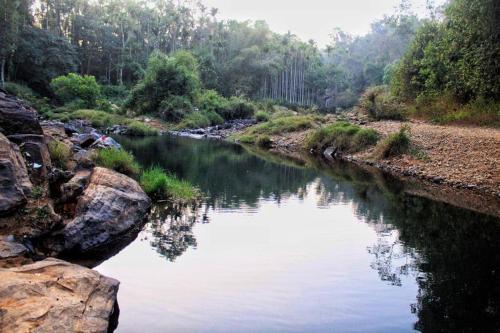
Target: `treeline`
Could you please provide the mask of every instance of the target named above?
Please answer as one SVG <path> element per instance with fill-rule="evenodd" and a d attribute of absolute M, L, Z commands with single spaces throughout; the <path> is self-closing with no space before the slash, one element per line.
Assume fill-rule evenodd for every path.
<path fill-rule="evenodd" d="M 373 23 L 370 34 L 356 38 L 340 30 L 333 31 L 331 44 L 321 51 L 313 41 L 304 42 L 292 34 L 278 34 L 271 31 L 265 22 L 220 21 L 217 17 L 217 8 L 208 8 L 201 3 L 155 0 L 142 1 L 132 0 L 45 0 L 37 2 L 33 0 L 0 0 L 0 48 L 1 80 L 24 82 L 42 95 L 51 96 L 50 82 L 53 78 L 72 72 L 93 76 L 103 85 L 125 86 L 129 89 L 146 78 L 148 62 L 154 53 L 172 55 L 179 51 L 189 51 L 195 58 L 202 88 L 215 91 L 223 97 L 239 96 L 255 100 L 271 100 L 276 103 L 319 107 L 330 111 L 349 108 L 357 104 L 362 93 L 376 101 L 378 92 L 383 92 L 382 100 L 399 109 L 405 104 L 429 105 L 429 100 L 447 95 L 454 103 L 442 103 L 443 107 L 452 109 L 472 101 L 499 101 L 499 2 L 494 0 L 452 0 L 443 11 L 431 7 L 428 19 L 419 19 L 404 0 L 396 13 Z M 367 89 L 380 85 L 386 88 Z"/>

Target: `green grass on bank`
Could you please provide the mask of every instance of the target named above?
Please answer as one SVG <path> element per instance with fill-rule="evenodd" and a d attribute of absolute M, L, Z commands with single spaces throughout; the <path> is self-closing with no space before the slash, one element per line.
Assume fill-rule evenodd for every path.
<path fill-rule="evenodd" d="M 322 127 L 311 133 L 306 140 L 305 147 L 310 150 L 321 152 L 329 146 L 334 146 L 341 151 L 350 153 L 360 151 L 377 143 L 379 139 L 379 135 L 375 130 L 365 128 L 342 121 L 340 121 L 333 124 Z"/>
<path fill-rule="evenodd" d="M 140 172 L 140 168 L 139 164 L 135 161 L 134 156 L 130 153 L 122 149 L 110 148 L 112 149 L 102 149 L 98 150 L 95 157 L 95 161 L 97 165 L 111 169 L 129 176 L 138 174 Z"/>
<path fill-rule="evenodd" d="M 396 156 L 410 152 L 411 146 L 410 130 L 408 126 L 402 126 L 398 132 L 390 134 L 388 137 L 383 140 L 376 146 L 374 154 L 374 158 L 381 159 L 388 158 Z"/>
<path fill-rule="evenodd" d="M 66 165 L 71 155 L 70 149 L 67 145 L 62 142 L 55 140 L 53 140 L 48 143 L 48 148 L 50 157 L 53 164 L 57 167 L 62 169 L 66 169 Z"/>
<path fill-rule="evenodd" d="M 186 202 L 193 202 L 200 196 L 199 191 L 188 182 L 179 179 L 172 175 L 167 174 L 162 168 L 156 166 L 148 169 L 143 172 L 140 178 L 140 184 L 146 193 L 154 198 L 159 199 L 169 198 Z"/>

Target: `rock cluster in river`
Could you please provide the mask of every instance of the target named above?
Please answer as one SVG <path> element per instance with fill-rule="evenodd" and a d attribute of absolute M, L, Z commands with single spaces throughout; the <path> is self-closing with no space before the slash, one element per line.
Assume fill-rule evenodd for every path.
<path fill-rule="evenodd" d="M 91 258 L 92 252 L 106 247 L 141 225 L 149 210 L 150 200 L 135 180 L 111 170 L 94 166 L 91 152 L 93 148 L 120 147 L 112 138 L 101 134 L 85 122 L 76 121 L 66 124 L 55 122 L 39 122 L 37 112 L 22 101 L 0 89 L 0 280 L 0 328 L 9 331 L 65 332 L 69 331 L 90 332 L 107 332 L 112 314 L 116 314 L 115 307 L 118 282 L 87 268 L 56 259 L 40 260 L 49 256 L 58 256 Z M 68 147 L 71 156 L 63 165 L 52 163 L 47 143 L 55 140 Z"/>

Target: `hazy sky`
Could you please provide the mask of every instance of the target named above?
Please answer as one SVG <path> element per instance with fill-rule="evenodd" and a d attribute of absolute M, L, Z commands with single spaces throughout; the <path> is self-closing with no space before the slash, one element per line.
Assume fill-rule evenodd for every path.
<path fill-rule="evenodd" d="M 284 33 L 290 31 L 305 40 L 312 39 L 316 40 L 320 46 L 325 46 L 329 40 L 329 35 L 336 26 L 350 33 L 360 35 L 370 31 L 370 23 L 386 14 L 394 13 L 394 8 L 398 6 L 401 0 L 204 0 L 203 3 L 210 7 L 215 7 L 219 9 L 218 17 L 222 19 L 251 20 L 265 20 L 273 31 Z M 425 0 L 411 0 L 416 13 L 424 15 L 426 13 L 425 6 Z M 435 3 L 443 3 L 439 0 Z"/>

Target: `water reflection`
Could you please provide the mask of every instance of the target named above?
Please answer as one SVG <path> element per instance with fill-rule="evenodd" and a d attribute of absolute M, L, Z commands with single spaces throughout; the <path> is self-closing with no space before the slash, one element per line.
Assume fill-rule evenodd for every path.
<path fill-rule="evenodd" d="M 408 309 L 419 317 L 413 328 L 425 332 L 497 332 L 500 326 L 500 222 L 498 218 L 455 207 L 410 194 L 404 184 L 379 172 L 374 172 L 343 163 L 325 167 L 319 160 L 300 164 L 255 152 L 250 153 L 241 147 L 223 143 L 177 138 L 163 137 L 132 141 L 121 139 L 122 144 L 133 152 L 144 165 L 158 164 L 199 186 L 207 196 L 201 207 L 187 207 L 155 206 L 145 234 L 156 251 L 172 262 L 189 248 L 196 248 L 197 243 L 193 227 L 196 222 L 208 223 L 209 210 L 256 208 L 263 202 L 273 200 L 279 205 L 283 199 L 292 197 L 301 200 L 313 192 L 317 200 L 316 207 L 324 209 L 338 205 L 350 205 L 359 219 L 373 228 L 377 234 L 376 242 L 367 246 L 366 250 L 372 257 L 371 268 L 377 272 L 381 281 L 397 288 L 410 278 L 419 288 L 415 304 L 408 304 Z"/>

